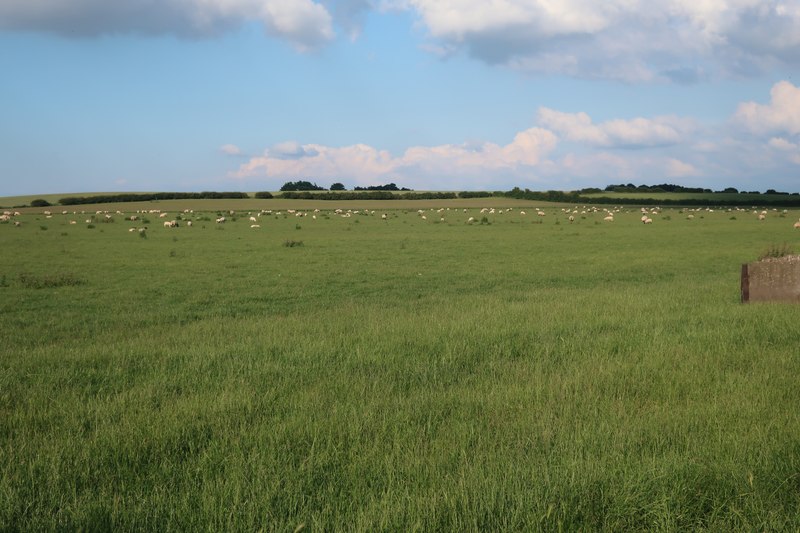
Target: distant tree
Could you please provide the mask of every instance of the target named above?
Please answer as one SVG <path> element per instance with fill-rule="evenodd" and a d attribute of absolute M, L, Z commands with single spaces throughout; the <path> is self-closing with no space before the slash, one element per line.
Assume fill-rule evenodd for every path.
<path fill-rule="evenodd" d="M 390 183 L 385 185 L 370 186 L 364 187 L 355 187 L 354 190 L 359 191 L 407 191 L 411 190 L 406 188 L 400 188 L 394 183 Z"/>
<path fill-rule="evenodd" d="M 270 192 L 266 191 L 255 192 L 255 198 L 260 199 L 269 199 L 273 198 L 273 196 Z"/>
<path fill-rule="evenodd" d="M 330 188 L 331 191 L 342 191 L 346 190 L 344 185 L 340 182 L 336 182 L 331 185 Z"/>
<path fill-rule="evenodd" d="M 774 189 L 767 189 L 766 192 L 766 194 L 778 194 L 778 192 Z"/>
<path fill-rule="evenodd" d="M 739 192 L 736 188 L 732 187 L 728 187 L 723 190 L 724 193 L 737 193 Z"/>
<path fill-rule="evenodd" d="M 325 189 L 317 185 L 308 181 L 300 180 L 295 182 L 286 182 L 280 189 L 280 191 L 321 191 Z"/>
<path fill-rule="evenodd" d="M 44 199 L 38 198 L 40 199 L 35 199 L 30 203 L 31 207 L 46 207 L 51 206 L 51 203 Z"/>

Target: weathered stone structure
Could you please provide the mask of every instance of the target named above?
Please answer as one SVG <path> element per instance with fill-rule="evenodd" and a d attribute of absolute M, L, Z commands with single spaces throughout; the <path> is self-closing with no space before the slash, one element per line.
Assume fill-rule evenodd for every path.
<path fill-rule="evenodd" d="M 788 255 L 780 258 L 770 258 L 755 262 L 742 265 L 741 284 L 741 299 L 743 303 L 763 301 L 782 301 L 800 303 L 800 255 Z"/>

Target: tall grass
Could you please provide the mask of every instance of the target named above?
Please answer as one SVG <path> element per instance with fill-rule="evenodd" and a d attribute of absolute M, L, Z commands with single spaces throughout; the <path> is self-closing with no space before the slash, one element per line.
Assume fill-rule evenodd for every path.
<path fill-rule="evenodd" d="M 755 258 L 766 242 L 797 242 L 790 226 L 777 221 L 729 220 L 730 213 L 711 213 L 690 222 L 680 215 L 644 227 L 635 213 L 618 214 L 613 224 L 595 224 L 596 215 L 556 225 L 554 208 L 538 220 L 512 213 L 487 217 L 492 224 L 465 225 L 469 213 L 445 213 L 446 223 L 432 224 L 401 210 L 393 218 L 361 217 L 359 224 L 337 216 L 303 221 L 303 247 L 282 246 L 296 235 L 294 217 L 263 218 L 257 231 L 242 219 L 225 230 L 153 227 L 144 241 L 116 223 L 103 233 L 70 227 L 68 241 L 56 233 L 0 227 L 0 242 L 15 261 L 2 267 L 9 284 L 0 285 L 0 529 L 293 530 L 522 530 L 796 530 L 800 525 L 800 421 L 796 411 L 800 309 L 789 305 L 739 305 L 738 264 Z M 84 283 L 35 288 L 15 282 L 21 272 L 41 280 L 58 272 L 75 272 Z"/>

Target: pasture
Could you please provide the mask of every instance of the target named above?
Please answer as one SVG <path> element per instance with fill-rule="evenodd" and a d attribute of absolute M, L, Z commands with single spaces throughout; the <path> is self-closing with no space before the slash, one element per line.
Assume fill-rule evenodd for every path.
<path fill-rule="evenodd" d="M 109 216 L 27 210 L 0 226 L 0 485 L 0 530 L 460 530 L 796 530 L 800 528 L 800 307 L 786 304 L 739 304 L 739 266 L 783 242 L 800 251 L 799 211 L 770 211 L 763 221 L 750 211 L 662 209 L 644 226 L 637 208 L 620 209 L 608 223 L 604 212 L 579 209 L 571 223 L 562 206 L 488 198 L 473 201 L 391 202 L 335 213 L 330 203 L 281 201 L 259 216 L 249 204 L 232 215 L 203 204 L 192 213 L 168 212 L 181 226 L 167 229 L 157 213 L 138 215 L 149 220 L 128 221 L 130 206 L 114 205 Z M 307 217 L 286 212 L 286 207 L 307 210 Z"/>

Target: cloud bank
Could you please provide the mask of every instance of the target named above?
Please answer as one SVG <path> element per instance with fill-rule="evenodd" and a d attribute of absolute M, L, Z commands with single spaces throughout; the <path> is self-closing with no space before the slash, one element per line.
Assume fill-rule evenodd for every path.
<path fill-rule="evenodd" d="M 385 14 L 400 10 L 414 14 L 426 40 L 422 48 L 444 56 L 461 53 L 491 65 L 500 65 L 526 72 L 563 75 L 591 79 L 611 79 L 634 83 L 664 81 L 687 84 L 721 76 L 732 77 L 755 76 L 775 68 L 800 68 L 800 7 L 795 0 L 604 0 L 261 0 L 5 0 L 0 3 L 0 30 L 44 31 L 71 37 L 89 37 L 108 34 L 174 35 L 193 38 L 216 36 L 236 29 L 248 22 L 259 22 L 267 34 L 287 41 L 300 51 L 322 47 L 336 38 L 335 25 L 352 39 L 357 38 L 368 13 L 375 9 Z"/>
<path fill-rule="evenodd" d="M 590 78 L 615 79 L 630 82 L 669 81 L 679 83 L 693 83 L 711 76 L 748 76 L 763 72 L 778 65 L 798 67 L 800 63 L 800 9 L 796 2 L 767 0 L 700 1 L 694 0 L 655 0 L 646 2 L 634 0 L 561 0 L 557 2 L 546 0 L 407 0 L 390 4 L 394 7 L 413 11 L 437 50 L 444 54 L 461 52 L 489 64 L 500 64 L 524 71 Z"/>
<path fill-rule="evenodd" d="M 543 107 L 539 109 L 535 126 L 516 134 L 511 142 L 503 145 L 490 142 L 410 147 L 398 156 L 365 144 L 337 147 L 287 141 L 268 148 L 262 156 L 250 158 L 229 176 L 238 180 L 266 180 L 276 187 L 291 179 L 344 181 L 353 186 L 395 182 L 413 188 L 450 190 L 484 188 L 520 185 L 533 187 L 546 183 L 546 187 L 570 189 L 622 181 L 654 183 L 670 179 L 698 187 L 711 177 L 730 176 L 733 187 L 764 175 L 775 175 L 772 181 L 796 188 L 789 183 L 800 160 L 800 89 L 783 80 L 772 87 L 770 104 L 747 102 L 741 104 L 730 120 L 741 125 L 739 137 L 733 136 L 725 123 L 703 128 L 693 120 L 676 116 L 611 120 L 597 123 L 585 112 L 568 113 Z"/>
<path fill-rule="evenodd" d="M 300 51 L 316 48 L 332 40 L 334 35 L 332 16 L 325 6 L 311 0 L 55 0 L 4 0 L 0 5 L 0 30 L 18 30 L 51 32 L 68 37 L 91 37 L 108 34 L 134 33 L 148 35 L 174 35 L 191 38 L 213 37 L 238 28 L 245 23 L 253 21 L 261 23 L 267 34 L 287 41 Z"/>

